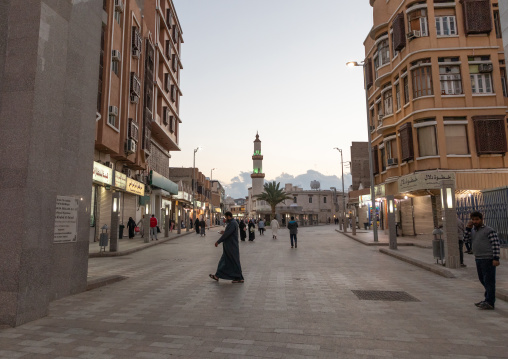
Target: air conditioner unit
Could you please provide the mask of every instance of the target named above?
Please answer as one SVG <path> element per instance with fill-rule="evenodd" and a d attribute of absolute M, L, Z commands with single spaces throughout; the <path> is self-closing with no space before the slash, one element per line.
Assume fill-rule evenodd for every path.
<path fill-rule="evenodd" d="M 134 140 L 130 139 L 128 139 L 126 143 L 126 147 L 125 150 L 126 154 L 131 154 L 136 152 L 136 142 Z"/>
<path fill-rule="evenodd" d="M 489 73 L 493 71 L 493 65 L 491 64 L 479 64 L 478 68 L 480 73 Z"/>
<path fill-rule="evenodd" d="M 118 116 L 118 108 L 115 106 L 109 106 L 109 114 L 116 116 Z"/>
<path fill-rule="evenodd" d="M 397 165 L 398 163 L 398 159 L 396 158 L 388 158 L 387 161 L 387 165 L 390 166 Z"/>
<path fill-rule="evenodd" d="M 136 49 L 133 49 L 132 52 L 132 57 L 138 59 L 140 58 L 140 51 Z"/>
<path fill-rule="evenodd" d="M 132 170 L 128 168 L 124 168 L 123 171 L 123 172 L 127 177 L 131 177 L 132 175 L 133 170 L 132 172 Z"/>
<path fill-rule="evenodd" d="M 112 169 L 114 168 L 114 164 L 113 163 L 108 161 L 109 162 L 105 162 L 104 165 Z"/>
<path fill-rule="evenodd" d="M 120 62 L 121 60 L 121 55 L 120 51 L 116 50 L 112 50 L 112 59 L 113 61 L 117 61 Z"/>
<path fill-rule="evenodd" d="M 418 30 L 414 30 L 407 33 L 407 38 L 411 40 L 412 39 L 417 38 L 421 36 L 421 32 Z"/>
<path fill-rule="evenodd" d="M 115 11 L 122 12 L 123 12 L 123 0 L 114 0 L 115 6 Z"/>

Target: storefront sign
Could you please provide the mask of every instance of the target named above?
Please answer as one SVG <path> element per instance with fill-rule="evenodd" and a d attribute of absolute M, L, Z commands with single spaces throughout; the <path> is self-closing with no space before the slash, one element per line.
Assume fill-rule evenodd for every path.
<path fill-rule="evenodd" d="M 398 179 L 398 188 L 400 193 L 422 190 L 427 189 L 440 189 L 442 185 L 442 181 L 447 180 L 451 180 L 455 182 L 455 172 L 433 171 L 426 171 L 404 176 Z"/>
<path fill-rule="evenodd" d="M 359 196 L 359 203 L 362 203 L 360 204 L 365 205 L 369 203 L 370 201 L 371 203 L 371 195 L 369 194 L 367 195 L 365 195 Z"/>
<path fill-rule="evenodd" d="M 127 177 L 126 175 L 120 172 L 116 171 L 115 172 L 115 182 L 114 186 L 121 189 L 126 189 Z"/>
<path fill-rule="evenodd" d="M 215 212 L 220 213 L 221 213 L 221 208 L 215 208 Z"/>
<path fill-rule="evenodd" d="M 134 180 L 130 178 L 127 178 L 126 185 L 126 191 L 140 196 L 144 196 L 145 189 L 145 185 L 144 184 Z"/>
<path fill-rule="evenodd" d="M 381 184 L 374 187 L 375 191 L 375 195 L 376 199 L 378 198 L 385 197 L 385 184 Z"/>
<path fill-rule="evenodd" d="M 182 191 L 179 191 L 177 196 L 176 198 L 183 200 L 190 201 L 190 194 L 186 192 Z"/>
<path fill-rule="evenodd" d="M 202 208 L 202 202 L 200 201 L 195 201 L 196 205 L 196 207 L 200 208 L 201 206 Z"/>
<path fill-rule="evenodd" d="M 110 168 L 99 163 L 95 162 L 94 161 L 93 172 L 93 181 L 100 182 L 108 185 L 112 185 L 113 177 L 113 170 Z"/>
<path fill-rule="evenodd" d="M 68 196 L 57 196 L 56 201 L 55 223 L 54 230 L 54 243 L 62 243 L 77 242 L 78 211 L 79 207 L 79 201 L 77 198 Z"/>

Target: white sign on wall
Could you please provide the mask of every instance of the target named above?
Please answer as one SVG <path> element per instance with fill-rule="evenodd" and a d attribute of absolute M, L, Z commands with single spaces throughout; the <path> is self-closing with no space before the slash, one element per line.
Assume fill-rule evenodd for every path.
<path fill-rule="evenodd" d="M 95 162 L 94 161 L 93 170 L 93 180 L 99 182 L 104 183 L 110 185 L 112 185 L 113 177 L 113 170 L 110 168 L 99 163 Z"/>
<path fill-rule="evenodd" d="M 409 175 L 403 176 L 398 179 L 398 187 L 399 193 L 408 192 L 427 189 L 440 189 L 442 185 L 442 181 L 447 180 L 451 180 L 455 182 L 455 172 L 433 171 L 427 171 L 425 172 L 420 172 Z"/>
<path fill-rule="evenodd" d="M 55 223 L 54 232 L 54 243 L 62 243 L 77 242 L 78 211 L 79 209 L 79 201 L 76 197 L 64 196 L 57 196 L 56 201 Z"/>

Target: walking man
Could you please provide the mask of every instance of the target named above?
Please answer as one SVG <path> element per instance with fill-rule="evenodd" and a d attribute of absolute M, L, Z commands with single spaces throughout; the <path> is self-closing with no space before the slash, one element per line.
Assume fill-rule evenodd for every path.
<path fill-rule="evenodd" d="M 216 248 L 221 242 L 223 245 L 223 253 L 218 265 L 217 270 L 215 274 L 209 274 L 209 277 L 217 281 L 220 279 L 232 280 L 232 283 L 244 283 L 240 261 L 239 245 L 238 238 L 238 224 L 236 220 L 233 220 L 233 216 L 231 212 L 227 212 L 225 213 L 227 224 L 226 230 L 220 232 L 222 235 L 219 240 L 215 244 Z"/>
<path fill-rule="evenodd" d="M 500 264 L 499 260 L 500 254 L 500 242 L 497 233 L 490 227 L 484 225 L 482 212 L 472 212 L 470 216 L 471 219 L 467 225 L 464 234 L 464 242 L 471 242 L 473 254 L 475 258 L 478 276 L 481 283 L 485 289 L 485 299 L 475 304 L 478 308 L 486 310 L 493 310 L 495 306 L 495 295 L 496 267 Z"/>
<path fill-rule="evenodd" d="M 287 228 L 288 228 L 290 232 L 291 248 L 297 248 L 297 239 L 298 227 L 298 223 L 294 220 L 294 216 L 291 216 L 291 219 L 288 224 Z"/>
<path fill-rule="evenodd" d="M 158 223 L 157 219 L 153 213 L 150 219 L 150 237 L 153 242 L 153 239 L 158 240 L 157 235 L 157 227 Z"/>
<path fill-rule="evenodd" d="M 264 235 L 265 225 L 264 221 L 262 220 L 264 219 L 260 219 L 258 223 L 258 227 L 260 234 L 260 235 Z"/>

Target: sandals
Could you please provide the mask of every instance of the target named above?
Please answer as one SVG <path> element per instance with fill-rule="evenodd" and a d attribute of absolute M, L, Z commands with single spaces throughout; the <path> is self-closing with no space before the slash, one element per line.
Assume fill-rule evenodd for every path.
<path fill-rule="evenodd" d="M 233 280 L 232 283 L 244 283 L 244 280 Z"/>
<path fill-rule="evenodd" d="M 209 274 L 209 277 L 214 280 L 218 282 L 219 280 L 219 279 L 216 275 L 212 274 Z"/>

